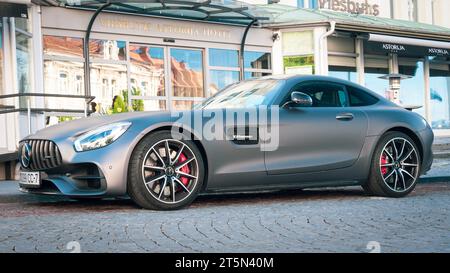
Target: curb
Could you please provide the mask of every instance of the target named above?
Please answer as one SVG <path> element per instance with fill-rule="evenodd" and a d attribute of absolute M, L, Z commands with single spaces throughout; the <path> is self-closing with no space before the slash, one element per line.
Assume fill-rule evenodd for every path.
<path fill-rule="evenodd" d="M 450 176 L 438 176 L 436 177 L 428 177 L 420 178 L 419 183 L 449 183 L 450 181 Z"/>

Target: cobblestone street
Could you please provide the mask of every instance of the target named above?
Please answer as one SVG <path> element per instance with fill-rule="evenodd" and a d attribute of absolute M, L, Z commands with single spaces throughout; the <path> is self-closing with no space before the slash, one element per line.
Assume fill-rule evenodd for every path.
<path fill-rule="evenodd" d="M 73 243 L 80 246 L 81 252 L 292 252 L 369 252 L 367 246 L 370 241 L 379 242 L 382 252 L 450 252 L 450 183 L 421 184 L 410 197 L 403 199 L 388 199 L 367 197 L 358 187 L 349 188 L 232 195 L 202 196 L 188 209 L 172 212 L 158 212 L 141 210 L 128 200 L 74 201 L 65 198 L 28 195 L 19 193 L 14 182 L 1 182 L 0 187 L 0 252 L 68 252 Z"/>

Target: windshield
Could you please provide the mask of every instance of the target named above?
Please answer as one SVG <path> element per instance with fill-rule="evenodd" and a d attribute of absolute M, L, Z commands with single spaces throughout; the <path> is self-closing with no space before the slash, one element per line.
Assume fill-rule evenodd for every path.
<path fill-rule="evenodd" d="M 277 94 L 281 81 L 277 80 L 252 80 L 231 85 L 226 88 L 214 96 L 204 102 L 200 107 L 204 109 L 240 108 L 247 108 L 256 107 L 262 105 L 268 105 Z"/>

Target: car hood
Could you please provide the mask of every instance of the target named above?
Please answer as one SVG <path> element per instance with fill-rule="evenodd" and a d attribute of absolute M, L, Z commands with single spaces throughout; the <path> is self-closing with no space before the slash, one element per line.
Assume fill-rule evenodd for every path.
<path fill-rule="evenodd" d="M 132 122 L 134 124 L 138 124 L 146 126 L 156 122 L 162 122 L 171 120 L 171 114 L 167 111 L 159 111 L 157 112 L 135 112 L 111 115 L 107 116 L 93 116 L 66 122 L 45 128 L 36 132 L 36 133 L 29 136 L 25 139 L 46 139 L 53 140 L 64 139 L 78 136 L 86 132 L 111 123 L 126 121 Z"/>

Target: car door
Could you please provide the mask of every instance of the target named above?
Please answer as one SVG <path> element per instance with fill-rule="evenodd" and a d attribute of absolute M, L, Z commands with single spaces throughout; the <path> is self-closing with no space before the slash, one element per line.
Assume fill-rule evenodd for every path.
<path fill-rule="evenodd" d="M 313 107 L 297 107 L 293 104 L 280 108 L 279 117 L 279 146 L 277 150 L 265 152 L 265 162 L 268 175 L 293 174 L 325 171 L 349 167 L 355 163 L 359 156 L 365 141 L 368 125 L 366 115 L 360 110 L 348 106 L 348 96 L 345 86 L 336 83 L 320 82 L 312 82 L 300 83 L 287 93 L 289 98 L 292 91 L 298 91 L 310 95 L 313 100 Z"/>

